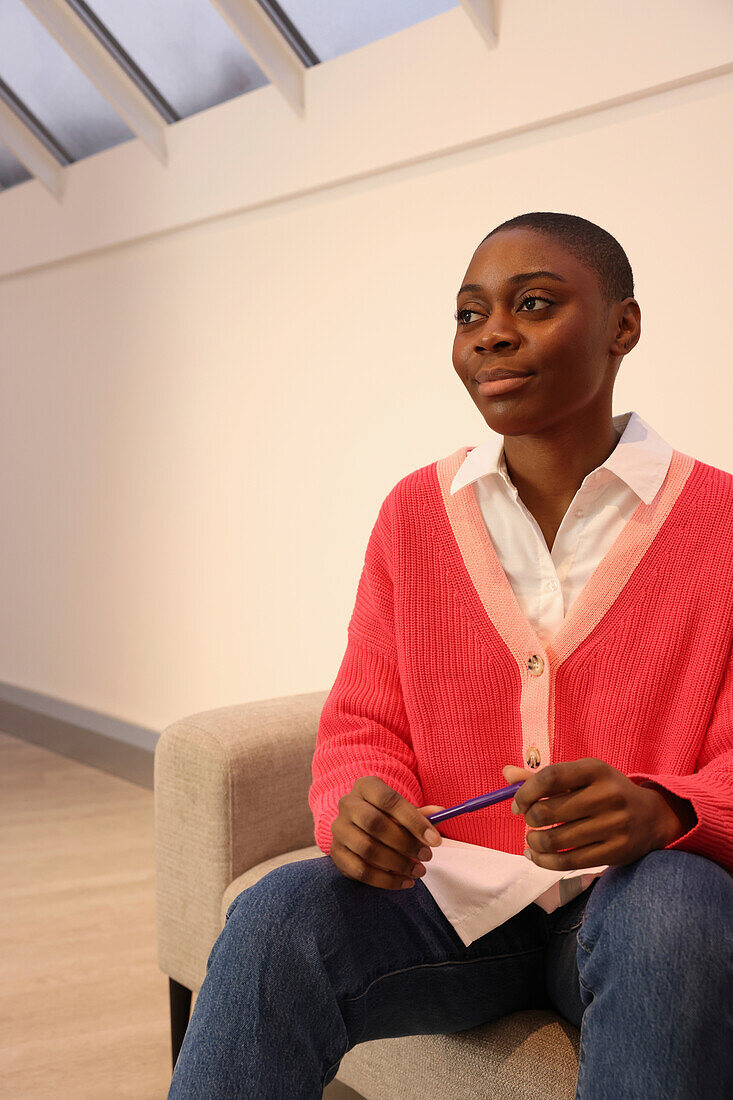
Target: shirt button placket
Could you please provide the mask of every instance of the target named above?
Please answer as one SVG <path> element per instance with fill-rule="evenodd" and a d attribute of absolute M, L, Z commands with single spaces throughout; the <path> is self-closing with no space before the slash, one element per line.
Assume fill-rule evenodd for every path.
<path fill-rule="evenodd" d="M 541 764 L 541 753 L 539 747 L 535 744 L 531 744 L 526 748 L 525 761 L 527 767 L 533 769 L 539 768 Z M 537 654 L 532 654 L 527 661 L 527 668 L 531 675 L 536 676 L 541 676 L 544 671 L 544 661 L 541 655 Z"/>
<path fill-rule="evenodd" d="M 542 760 L 540 748 L 534 742 L 526 746 L 525 757 L 526 768 L 537 769 L 542 765 Z M 540 677 L 544 673 L 545 667 L 545 663 L 543 657 L 539 654 L 532 654 L 527 661 L 527 668 L 531 676 Z M 524 855 L 531 859 L 531 853 L 526 839 L 530 826 L 525 824 L 525 846 Z"/>

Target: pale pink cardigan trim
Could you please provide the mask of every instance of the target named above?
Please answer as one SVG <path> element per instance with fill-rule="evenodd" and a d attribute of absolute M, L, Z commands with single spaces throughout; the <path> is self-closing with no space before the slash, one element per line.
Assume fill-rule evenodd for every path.
<path fill-rule="evenodd" d="M 550 689 L 560 664 L 580 646 L 611 607 L 669 515 L 695 465 L 694 458 L 674 449 L 664 482 L 649 505 L 641 501 L 613 544 L 591 576 L 549 645 L 545 646 L 522 611 L 488 533 L 472 483 L 451 494 L 451 485 L 470 448 L 464 446 L 436 463 L 437 477 L 446 513 L 469 577 L 491 622 L 517 663 L 522 685 L 520 708 L 525 747 L 541 741 L 544 745 L 543 758 L 551 757 L 554 737 L 554 693 Z M 536 679 L 528 669 L 527 662 L 531 655 L 540 655 L 550 675 Z"/>

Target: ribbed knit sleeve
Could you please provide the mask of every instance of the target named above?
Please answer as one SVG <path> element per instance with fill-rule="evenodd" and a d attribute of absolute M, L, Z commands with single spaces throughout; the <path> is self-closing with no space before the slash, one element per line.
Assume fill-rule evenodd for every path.
<path fill-rule="evenodd" d="M 629 778 L 638 783 L 662 788 L 691 802 L 697 817 L 697 824 L 683 836 L 668 845 L 667 849 L 677 849 L 699 854 L 719 863 L 733 874 L 733 652 L 732 648 L 694 774 L 681 776 L 665 774 L 645 775 L 638 773 L 629 774 Z"/>
<path fill-rule="evenodd" d="M 343 795 L 351 791 L 357 778 L 376 775 L 414 805 L 424 804 L 402 691 L 395 636 L 393 590 L 390 568 L 390 531 L 389 512 L 394 500 L 394 490 L 384 502 L 369 539 L 352 615 L 347 630 L 347 647 L 333 686 L 321 712 L 313 763 L 309 803 L 314 817 L 316 842 L 325 854 L 329 854 L 332 840 L 331 826 L 338 814 L 338 802 Z"/>

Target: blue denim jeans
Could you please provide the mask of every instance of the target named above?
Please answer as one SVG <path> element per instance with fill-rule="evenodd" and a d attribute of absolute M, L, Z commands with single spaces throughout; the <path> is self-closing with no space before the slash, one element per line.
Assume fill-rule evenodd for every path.
<path fill-rule="evenodd" d="M 283 865 L 233 900 L 213 949 L 172 1079 L 168 1100 L 319 1100 L 346 1052 L 356 1044 L 384 1037 L 461 1031 L 526 1008 L 550 1008 L 581 1029 L 576 1100 L 728 1100 L 733 1094 L 733 875 L 701 855 L 656 849 L 635 863 L 610 869 L 575 899 L 548 915 L 534 903 L 466 948 L 420 879 L 408 890 L 387 891 L 346 878 L 328 856 Z"/>

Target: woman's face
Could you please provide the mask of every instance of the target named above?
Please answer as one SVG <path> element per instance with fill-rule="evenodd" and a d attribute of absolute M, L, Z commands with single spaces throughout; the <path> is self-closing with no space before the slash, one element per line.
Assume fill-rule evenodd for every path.
<path fill-rule="evenodd" d="M 536 434 L 562 421 L 570 422 L 591 411 L 610 413 L 612 389 L 623 351 L 618 339 L 620 307 L 607 309 L 595 272 L 564 249 L 562 244 L 535 230 L 513 229 L 501 231 L 478 246 L 466 271 L 457 300 L 457 323 L 452 355 L 454 368 L 489 426 L 502 435 Z M 496 367 L 532 375 L 521 387 L 507 393 L 489 395 L 478 391 L 479 377 Z"/>

